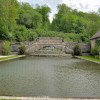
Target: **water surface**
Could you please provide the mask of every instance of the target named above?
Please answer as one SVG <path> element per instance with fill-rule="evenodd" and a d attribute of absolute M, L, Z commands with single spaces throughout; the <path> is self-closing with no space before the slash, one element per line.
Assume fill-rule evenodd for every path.
<path fill-rule="evenodd" d="M 100 97 L 100 65 L 90 62 L 84 60 L 76 59 L 69 57 L 58 57 L 60 58 L 54 57 L 26 57 L 26 58 L 0 63 L 0 95 L 13 96 L 33 96 L 37 97 L 37 96 L 41 97 L 45 96 L 52 97 L 58 97 L 62 98 L 67 97 Z"/>

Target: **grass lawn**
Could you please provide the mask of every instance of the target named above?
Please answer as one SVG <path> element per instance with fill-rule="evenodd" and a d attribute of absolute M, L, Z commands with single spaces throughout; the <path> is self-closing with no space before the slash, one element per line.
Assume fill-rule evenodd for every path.
<path fill-rule="evenodd" d="M 0 99 L 1 100 L 17 100 L 15 99 Z"/>
<path fill-rule="evenodd" d="M 98 62 L 100 63 L 100 59 L 94 58 L 96 57 L 88 56 L 81 56 L 78 58 L 83 58 L 84 59 L 93 61 Z"/>
<path fill-rule="evenodd" d="M 10 59 L 17 58 L 24 56 L 25 55 L 10 55 L 12 56 L 8 56 L 0 57 L 0 61 L 6 60 Z"/>

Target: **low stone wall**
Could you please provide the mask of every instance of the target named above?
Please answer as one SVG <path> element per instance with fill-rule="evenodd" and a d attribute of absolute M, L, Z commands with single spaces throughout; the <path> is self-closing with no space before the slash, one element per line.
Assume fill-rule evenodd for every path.
<path fill-rule="evenodd" d="M 44 42 L 42 37 L 42 39 L 40 38 L 37 42 L 35 41 L 27 42 L 27 41 L 22 43 L 12 43 L 11 46 L 12 49 L 10 50 L 14 53 L 15 53 L 19 51 L 19 48 L 20 44 L 22 44 L 26 46 L 27 50 L 27 51 L 31 52 L 36 51 L 45 46 L 50 46 L 48 45 L 56 47 L 66 52 L 67 53 L 71 53 L 76 45 L 79 45 L 81 49 L 82 53 L 89 53 L 91 49 L 91 48 L 90 44 L 81 43 L 73 42 L 61 42 L 61 39 L 57 38 L 56 40 L 55 38 L 53 42 L 50 40 L 46 38 L 43 39 L 45 39 Z M 49 40 L 48 42 L 47 40 L 48 40 Z M 53 44 L 51 43 L 55 43 Z M 57 44 L 58 43 L 60 44 Z"/>
<path fill-rule="evenodd" d="M 89 53 L 91 49 L 91 45 L 90 44 L 80 43 L 79 45 L 81 49 L 82 53 Z"/>
<path fill-rule="evenodd" d="M 76 45 L 79 45 L 81 49 L 82 53 L 86 53 L 90 52 L 91 48 L 91 45 L 89 44 L 83 43 L 71 42 L 66 42 L 66 47 L 67 47 L 73 50 Z"/>
<path fill-rule="evenodd" d="M 16 43 L 11 43 L 11 50 L 12 54 L 14 54 L 18 53 L 20 45 L 20 43 L 18 42 L 14 42 Z"/>

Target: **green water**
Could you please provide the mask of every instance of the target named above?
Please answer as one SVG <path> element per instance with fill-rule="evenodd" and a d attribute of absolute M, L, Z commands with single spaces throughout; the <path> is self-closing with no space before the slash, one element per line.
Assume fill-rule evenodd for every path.
<path fill-rule="evenodd" d="M 41 97 L 45 96 L 52 97 L 76 97 L 100 97 L 100 65 L 90 62 L 78 59 L 76 59 L 69 57 L 58 57 L 60 58 L 54 57 L 26 57 L 26 58 L 0 63 L 0 95 L 7 96 L 33 96 L 37 97 L 37 96 Z"/>

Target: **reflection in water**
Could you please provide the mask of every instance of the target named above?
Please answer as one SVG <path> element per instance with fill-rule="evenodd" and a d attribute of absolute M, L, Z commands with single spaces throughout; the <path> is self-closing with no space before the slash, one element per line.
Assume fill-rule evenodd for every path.
<path fill-rule="evenodd" d="M 59 58 L 53 57 L 27 57 L 27 58 L 10 61 L 4 63 L 0 63 L 0 95 L 4 95 L 23 96 L 40 96 L 59 97 L 100 97 L 100 65 L 82 60 L 72 58 L 68 57 L 64 58 L 63 57 Z"/>

